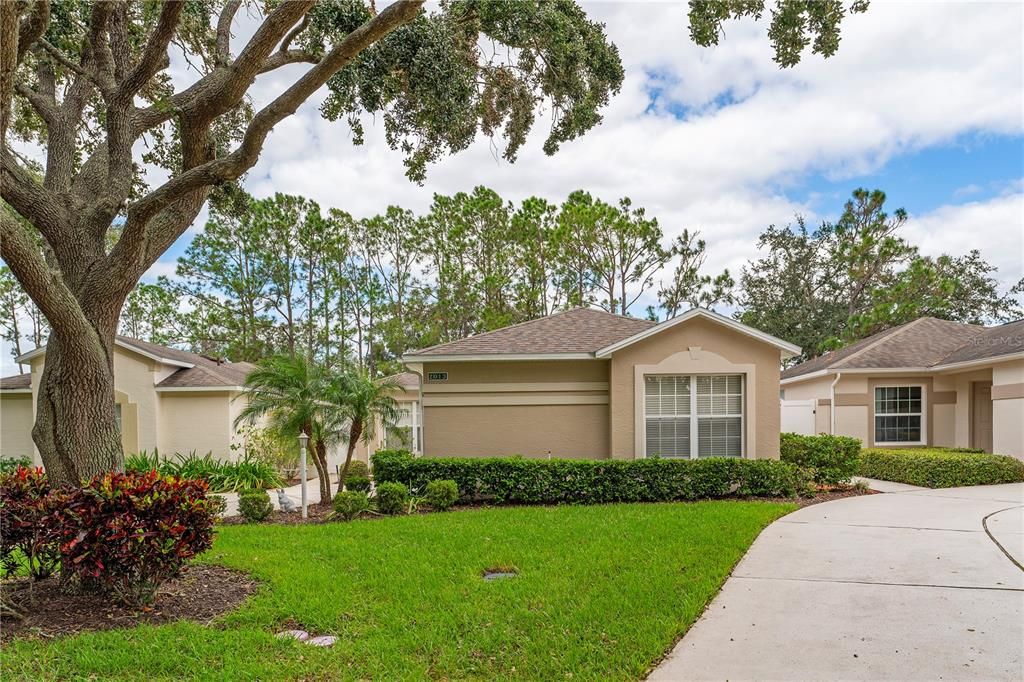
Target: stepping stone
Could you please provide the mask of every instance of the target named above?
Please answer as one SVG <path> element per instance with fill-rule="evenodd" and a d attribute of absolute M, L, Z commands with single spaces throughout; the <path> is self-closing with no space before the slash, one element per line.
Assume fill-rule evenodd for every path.
<path fill-rule="evenodd" d="M 335 644 L 337 637 L 329 635 L 322 635 L 305 640 L 307 644 L 320 647 L 329 647 Z"/>
<path fill-rule="evenodd" d="M 275 637 L 282 639 L 294 639 L 300 641 L 305 641 L 309 640 L 309 633 L 303 630 L 288 630 L 277 633 Z"/>

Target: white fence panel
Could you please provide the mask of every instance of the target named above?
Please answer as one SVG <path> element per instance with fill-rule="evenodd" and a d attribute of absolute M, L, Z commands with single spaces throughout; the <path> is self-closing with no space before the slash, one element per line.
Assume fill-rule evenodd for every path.
<path fill-rule="evenodd" d="M 803 435 L 815 435 L 815 411 L 814 400 L 781 400 L 781 431 L 795 433 Z"/>

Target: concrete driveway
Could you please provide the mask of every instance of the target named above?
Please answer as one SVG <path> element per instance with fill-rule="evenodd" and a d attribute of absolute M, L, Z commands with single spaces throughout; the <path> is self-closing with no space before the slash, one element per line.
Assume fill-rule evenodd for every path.
<path fill-rule="evenodd" d="M 651 676 L 649 680 L 814 680 L 837 679 L 880 680 L 1024 680 L 1024 484 L 934 490 L 877 482 L 877 486 L 890 492 L 809 506 L 770 525 L 758 538 L 705 613 Z"/>

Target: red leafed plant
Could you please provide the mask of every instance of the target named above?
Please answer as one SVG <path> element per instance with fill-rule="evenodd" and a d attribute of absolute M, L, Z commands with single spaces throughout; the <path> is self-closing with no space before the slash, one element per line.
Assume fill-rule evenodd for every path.
<path fill-rule="evenodd" d="M 108 593 L 128 604 L 146 604 L 152 601 L 157 589 L 164 581 L 177 575 L 185 563 L 212 546 L 215 513 L 213 502 L 206 496 L 207 486 L 204 481 L 181 479 L 151 471 L 143 473 L 107 473 L 98 476 L 81 488 L 70 490 L 58 509 L 54 509 L 47 525 L 54 530 L 59 548 L 62 574 L 65 578 L 77 580 L 82 587 Z"/>
<path fill-rule="evenodd" d="M 0 564 L 8 575 L 18 574 L 24 567 L 33 579 L 42 579 L 52 574 L 59 564 L 59 552 L 49 527 L 45 521 L 60 493 L 51 489 L 46 475 L 41 468 L 19 467 L 13 471 L 0 476 Z"/>

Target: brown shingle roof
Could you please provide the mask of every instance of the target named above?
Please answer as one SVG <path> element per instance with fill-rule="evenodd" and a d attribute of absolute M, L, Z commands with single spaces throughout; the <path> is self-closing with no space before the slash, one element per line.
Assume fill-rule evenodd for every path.
<path fill-rule="evenodd" d="M 31 389 L 31 374 L 26 373 L 24 374 L 14 375 L 0 378 L 0 390 L 14 390 Z"/>
<path fill-rule="evenodd" d="M 397 385 L 406 388 L 419 388 L 419 375 L 412 372 L 403 372 L 385 377 L 388 379 L 394 380 Z"/>
<path fill-rule="evenodd" d="M 794 378 L 822 370 L 890 368 L 929 368 L 957 362 L 986 359 L 1024 350 L 1024 320 L 997 327 L 990 328 L 927 317 L 922 317 L 909 323 L 884 331 L 837 350 L 792 367 L 782 373 L 781 379 Z"/>
<path fill-rule="evenodd" d="M 987 329 L 979 335 L 943 359 L 944 364 L 969 361 L 996 357 L 1007 354 L 1024 351 L 1024 319 Z"/>
<path fill-rule="evenodd" d="M 570 310 L 462 339 L 407 353 L 411 356 L 538 354 L 593 353 L 611 344 L 650 328 L 654 322 L 614 314 L 590 308 L 576 308 Z"/>

